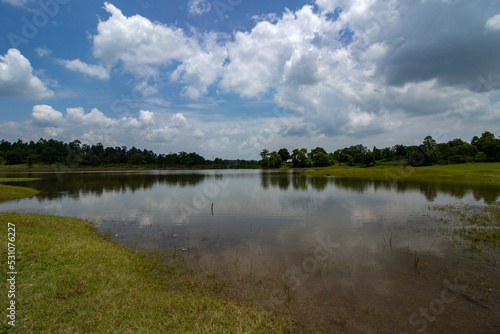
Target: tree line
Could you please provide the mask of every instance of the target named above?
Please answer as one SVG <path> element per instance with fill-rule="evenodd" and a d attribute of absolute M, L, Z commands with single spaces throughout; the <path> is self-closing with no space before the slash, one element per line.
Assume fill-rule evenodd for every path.
<path fill-rule="evenodd" d="M 344 163 L 350 166 L 372 166 L 378 163 L 393 162 L 408 164 L 414 166 L 423 166 L 437 164 L 452 164 L 470 162 L 500 162 L 500 139 L 496 138 L 494 134 L 486 131 L 480 137 L 474 136 L 469 143 L 460 139 L 456 139 L 443 143 L 438 143 L 430 136 L 426 136 L 421 145 L 406 146 L 401 144 L 380 149 L 374 146 L 370 151 L 366 146 L 359 144 L 327 153 L 324 148 L 318 147 L 309 151 L 305 148 L 295 149 L 290 153 L 286 148 L 271 152 L 264 148 L 260 154 L 262 160 L 223 160 L 219 158 L 208 160 L 194 152 L 190 153 L 184 152 L 164 154 L 157 154 L 150 150 L 133 147 L 129 149 L 125 146 L 117 147 L 105 147 L 101 142 L 94 145 L 82 144 L 78 139 L 68 143 L 51 139 L 47 140 L 42 138 L 36 142 L 25 142 L 21 140 L 11 143 L 5 140 L 0 140 L 0 164 L 12 165 L 25 164 L 31 166 L 35 164 L 45 164 L 49 165 L 60 164 L 76 167 L 121 165 L 184 168 L 247 168 L 312 167 L 329 166 L 338 163 Z"/>
<path fill-rule="evenodd" d="M 470 162 L 500 162 L 500 140 L 493 134 L 487 131 L 479 137 L 475 135 L 469 143 L 458 138 L 444 143 L 438 143 L 430 136 L 425 137 L 422 144 L 413 146 L 397 145 L 380 149 L 375 147 L 371 150 L 360 144 L 337 150 L 328 154 L 324 148 L 318 147 L 308 152 L 307 148 L 295 149 L 290 153 L 286 148 L 271 152 L 267 149 L 262 149 L 260 164 L 262 168 L 296 167 L 320 167 L 329 166 L 339 163 L 344 163 L 350 166 L 373 166 L 378 163 L 395 162 L 411 165 L 415 167 L 437 164 L 456 164 Z"/>
<path fill-rule="evenodd" d="M 117 147 L 105 147 L 101 142 L 94 145 L 82 144 L 78 139 L 68 143 L 52 139 L 48 140 L 42 138 L 37 141 L 24 142 L 21 140 L 11 143 L 5 140 L 0 140 L 0 164 L 10 165 L 27 164 L 31 167 L 35 164 L 45 164 L 49 165 L 60 164 L 76 167 L 94 166 L 92 167 L 117 165 L 138 166 L 144 166 L 184 168 L 254 168 L 259 166 L 257 161 L 237 160 L 223 160 L 219 158 L 208 160 L 194 152 L 190 153 L 184 152 L 164 154 L 157 154 L 150 150 L 145 149 L 141 150 L 135 147 L 129 149 L 125 146 Z"/>

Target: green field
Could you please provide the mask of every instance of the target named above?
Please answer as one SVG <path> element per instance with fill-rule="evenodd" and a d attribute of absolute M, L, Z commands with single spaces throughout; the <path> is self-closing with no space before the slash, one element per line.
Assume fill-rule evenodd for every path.
<path fill-rule="evenodd" d="M 0 203 L 11 200 L 21 199 L 23 198 L 32 196 L 38 193 L 38 191 L 30 188 L 12 186 L 1 184 L 7 182 L 20 182 L 33 181 L 38 179 L 30 178 L 0 178 Z"/>
<path fill-rule="evenodd" d="M 440 181 L 463 182 L 486 182 L 494 184 L 500 184 L 500 163 L 466 163 L 468 164 L 445 165 L 439 165 L 420 167 L 416 167 L 397 165 L 381 165 L 373 167 L 350 167 L 342 165 L 338 165 L 329 167 L 311 169 L 305 173 L 309 175 L 322 175 L 369 178 L 392 179 L 396 179 L 418 181 Z"/>

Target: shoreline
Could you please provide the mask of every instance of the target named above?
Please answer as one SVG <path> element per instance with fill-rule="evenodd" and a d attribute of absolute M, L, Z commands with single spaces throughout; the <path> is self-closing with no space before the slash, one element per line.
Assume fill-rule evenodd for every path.
<path fill-rule="evenodd" d="M 5 182 L 11 183 L 20 182 L 26 182 L 39 180 L 39 178 L 0 178 L 0 203 L 8 202 L 9 201 L 21 199 L 33 196 L 40 192 L 31 188 L 25 187 L 21 187 L 9 185 L 4 185 Z"/>
<path fill-rule="evenodd" d="M 487 183 L 493 185 L 500 185 L 500 163 L 471 163 L 451 165 L 439 165 L 416 167 L 397 165 L 382 165 L 371 167 L 350 167 L 342 165 L 314 168 L 309 168 L 309 170 L 303 173 L 307 175 L 322 176 L 347 177 L 364 178 L 389 179 L 413 181 L 429 181 L 450 182 L 469 183 L 474 182 Z"/>
<path fill-rule="evenodd" d="M 263 333 L 279 332 L 300 333 L 314 332 L 314 326 L 309 329 L 307 315 L 293 313 L 292 306 L 285 304 L 284 309 L 263 310 L 256 304 L 242 304 L 233 296 L 225 294 L 225 287 L 240 289 L 240 282 L 233 286 L 228 277 L 222 277 L 216 272 L 205 272 L 192 268 L 180 253 L 157 252 L 141 253 L 111 240 L 109 235 L 97 231 L 94 225 L 77 218 L 18 213 L 0 213 L 0 220 L 6 227 L 9 222 L 17 227 L 16 249 L 19 259 L 16 264 L 16 330 L 26 332 L 215 332 L 229 331 L 236 333 L 252 332 Z M 446 232 L 460 240 L 471 242 L 475 251 L 498 245 L 498 234 L 487 235 L 481 230 L 469 235 L 466 229 L 455 235 L 451 230 Z M 337 172 L 344 170 L 359 177 L 366 172 L 361 168 L 337 168 Z M 22 178 L 12 179 L 0 178 L 0 182 L 29 181 L 33 179 Z M 456 213 L 462 214 L 460 205 L 446 213 L 446 217 Z M 11 330 L 5 319 L 0 330 L 7 332 Z M 340 322 L 329 329 L 345 328 L 345 322 Z M 328 167 L 319 171 L 309 169 L 310 173 L 328 173 Z M 2 254 L 7 252 L 6 243 L 0 247 Z M 8 272 L 6 263 L 2 263 L 4 273 Z M 3 228 L 3 238 L 7 237 L 7 228 Z M 1 306 L 6 310 L 9 304 L 2 302 Z M 488 244 L 477 243 L 478 237 Z M 343 316 L 335 316 L 335 320 L 341 321 Z M 474 170 L 485 170 L 476 165 Z M 31 189 L 21 187 L 7 186 L 20 189 Z M 381 168 L 375 173 L 389 169 Z M 396 166 L 388 171 L 398 170 Z"/>
<path fill-rule="evenodd" d="M 4 227 L 1 234 L 2 239 L 11 241 L 1 244 L 0 251 L 13 257 L 2 261 L 2 271 L 10 274 L 10 291 L 5 283 L 5 294 L 9 293 L 9 299 L 5 298 L 0 303 L 5 315 L 0 327 L 1 333 L 18 332 L 28 333 L 49 332 L 176 332 L 180 333 L 229 331 L 233 333 L 260 332 L 298 332 L 298 322 L 285 316 L 259 309 L 255 306 L 239 304 L 221 294 L 226 282 L 214 273 L 202 272 L 187 265 L 182 255 L 171 254 L 163 252 L 140 253 L 110 240 L 106 234 L 98 232 L 95 226 L 81 219 L 37 214 L 15 213 L 0 213 L 0 221 Z M 5 194 L 3 202 L 32 196 L 38 192 L 34 189 L 0 184 L 0 193 Z M 31 181 L 28 179 L 17 179 L 16 181 Z"/>
<path fill-rule="evenodd" d="M 126 165 L 120 166 L 116 165 L 114 166 L 78 167 L 63 165 L 36 165 L 33 167 L 29 167 L 26 165 L 0 165 L 0 173 L 27 173 L 34 172 L 32 173 L 45 172 L 61 172 L 72 171 L 76 172 L 83 171 L 81 172 L 115 171 L 127 171 L 160 170 L 202 170 L 215 169 L 219 170 L 232 169 L 260 169 L 260 167 L 256 168 L 230 168 L 214 166 L 173 167 L 163 167 L 143 165 L 131 166 Z"/>
<path fill-rule="evenodd" d="M 383 164 L 370 167 L 348 166 L 343 164 L 339 164 L 327 167 L 287 168 L 272 169 L 258 168 L 214 168 L 217 166 L 197 167 L 168 167 L 146 166 L 114 166 L 82 167 L 37 165 L 31 168 L 25 165 L 4 165 L 0 166 L 0 173 L 28 173 L 51 172 L 94 172 L 117 171 L 170 170 L 199 170 L 218 169 L 222 170 L 229 169 L 257 169 L 265 171 L 275 171 L 296 170 L 306 175 L 319 176 L 351 177 L 362 178 L 392 179 L 416 181 L 434 181 L 432 180 L 459 182 L 487 182 L 491 184 L 500 185 L 500 163 L 496 162 L 487 162 L 485 163 L 471 163 L 414 167 L 405 165 Z M 5 182 L 0 177 L 0 183 Z"/>

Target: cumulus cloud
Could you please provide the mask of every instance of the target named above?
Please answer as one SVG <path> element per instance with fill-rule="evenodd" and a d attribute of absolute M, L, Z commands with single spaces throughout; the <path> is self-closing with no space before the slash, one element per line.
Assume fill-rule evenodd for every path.
<path fill-rule="evenodd" d="M 139 77 L 160 77 L 159 68 L 169 68 L 172 64 L 181 63 L 168 77 L 172 80 L 182 82 L 185 86 L 182 93 L 191 98 L 195 99 L 207 93 L 207 87 L 216 81 L 226 57 L 226 50 L 217 44 L 217 33 L 208 33 L 200 37 L 204 41 L 200 44 L 195 36 L 188 36 L 182 29 L 151 21 L 139 15 L 128 17 L 124 16 L 121 11 L 110 3 L 105 3 L 105 9 L 111 16 L 105 21 L 100 21 L 97 28 L 98 32 L 93 38 L 94 56 L 109 66 L 114 66 L 119 63 L 123 64 L 124 70 L 133 73 Z"/>
<path fill-rule="evenodd" d="M 312 6 L 305 6 L 296 12 L 287 11 L 277 22 L 264 21 L 258 22 L 250 32 L 236 32 L 233 43 L 227 44 L 229 62 L 224 68 L 220 86 L 228 91 L 234 91 L 245 97 L 254 97 L 266 93 L 280 85 L 286 83 L 286 77 L 283 81 L 283 70 L 286 68 L 288 78 L 307 84 L 317 81 L 314 73 L 321 70 L 314 61 L 319 59 L 321 51 L 315 43 L 322 39 L 327 39 L 332 43 L 331 47 L 340 46 L 340 42 L 334 40 L 337 34 L 333 23 L 314 13 Z M 307 60 L 313 60 L 309 64 Z"/>
<path fill-rule="evenodd" d="M 29 60 L 24 57 L 18 49 L 9 49 L 5 56 L 0 56 L 0 96 L 9 97 L 21 97 L 44 98 L 53 96 L 54 94 L 38 77 L 33 74 L 33 69 Z"/>
<path fill-rule="evenodd" d="M 79 59 L 73 60 L 63 60 L 62 62 L 65 67 L 73 71 L 82 73 L 98 79 L 104 80 L 109 79 L 109 70 L 103 66 L 97 65 L 88 64 L 83 62 Z"/>
<path fill-rule="evenodd" d="M 104 128 L 116 125 L 118 125 L 119 121 L 105 116 L 102 112 L 95 108 L 92 109 L 90 113 L 85 113 L 84 109 L 80 107 L 76 108 L 67 108 L 66 112 L 67 114 L 66 119 L 70 124 L 75 125 L 81 125 L 95 127 L 104 127 Z"/>
<path fill-rule="evenodd" d="M 318 11 L 307 5 L 294 12 L 287 11 L 280 17 L 258 22 L 250 32 L 236 32 L 233 42 L 227 44 L 228 58 L 219 85 L 226 91 L 236 92 L 245 98 L 271 93 L 279 106 L 303 114 L 303 125 L 290 126 L 283 132 L 292 135 L 338 135 L 355 133 L 370 135 L 394 129 L 403 124 L 400 116 L 413 117 L 443 114 L 447 111 L 461 107 L 463 98 L 471 95 L 478 83 L 478 77 L 500 67 L 500 35 L 483 35 L 486 12 L 486 5 L 475 11 L 470 11 L 470 3 L 462 1 L 455 2 L 429 1 L 421 3 L 404 3 L 373 0 L 355 0 L 333 1 L 317 0 Z M 487 27 L 494 28 L 496 17 L 488 19 Z M 388 123 L 392 113 L 398 121 Z M 491 85 L 493 89 L 499 89 L 500 85 Z"/>
<path fill-rule="evenodd" d="M 104 8 L 111 15 L 108 20 L 99 22 L 97 29 L 99 33 L 93 38 L 94 46 L 94 55 L 109 65 L 115 65 L 118 61 L 122 61 L 127 70 L 140 74 L 150 65 L 156 65 L 167 64 L 173 61 L 180 61 L 193 54 L 194 51 L 189 39 L 187 38 L 182 29 L 151 22 L 150 20 L 139 15 L 128 17 L 124 16 L 120 10 L 111 4 L 106 2 Z M 136 65 L 141 65 L 137 69 Z"/>
<path fill-rule="evenodd" d="M 113 119 L 97 112 L 69 111 L 64 120 L 78 119 L 86 125 L 93 118 L 111 128 L 121 127 L 140 133 L 145 139 L 157 142 L 172 140 L 189 131 L 191 137 L 203 140 L 204 150 L 220 150 L 237 146 L 254 151 L 256 146 L 264 147 L 271 137 L 286 144 L 286 139 L 328 136 L 375 136 L 396 131 L 407 133 L 403 128 L 411 126 L 413 120 L 426 118 L 435 120 L 452 111 L 478 115 L 492 112 L 490 99 L 500 87 L 496 71 L 500 66 L 500 52 L 499 15 L 492 16 L 492 10 L 485 0 L 472 3 L 467 1 L 422 1 L 410 2 L 371 0 L 316 0 L 315 4 L 277 14 L 255 16 L 255 25 L 246 31 L 236 31 L 231 35 L 214 32 L 200 32 L 152 21 L 140 15 L 127 17 L 115 6 L 106 2 L 104 8 L 110 16 L 99 22 L 93 41 L 93 53 L 100 66 L 89 65 L 77 60 L 67 64 L 76 70 L 105 80 L 112 69 L 134 74 L 136 89 L 151 101 L 158 100 L 162 87 L 160 78 L 180 83 L 179 94 L 197 101 L 213 92 L 235 94 L 247 99 L 260 99 L 274 102 L 276 109 L 291 111 L 292 116 L 282 116 L 282 125 L 262 128 L 264 122 L 248 125 L 249 129 L 238 128 L 236 121 L 208 125 L 198 123 L 181 113 L 163 118 L 150 112 L 140 111 L 138 116 Z M 201 15 L 210 9 L 208 1 L 190 0 L 187 5 L 192 15 Z M 150 78 L 158 80 L 151 86 Z"/>
<path fill-rule="evenodd" d="M 62 113 L 54 109 L 50 106 L 46 105 L 37 105 L 33 107 L 32 116 L 36 124 L 41 126 L 50 127 L 59 127 L 62 123 L 63 117 Z"/>
<path fill-rule="evenodd" d="M 181 130 L 189 128 L 191 126 L 187 118 L 181 113 L 175 114 L 166 119 L 157 119 L 154 112 L 146 110 L 140 110 L 137 116 L 133 116 L 117 118 L 109 117 L 99 110 L 94 107 L 90 112 L 86 112 L 82 107 L 67 108 L 65 114 L 48 105 L 35 105 L 32 111 L 32 122 L 35 127 L 43 130 L 46 135 L 65 139 L 70 138 L 81 138 L 91 143 L 101 142 L 106 145 L 117 145 L 121 142 L 128 142 L 132 136 L 138 140 L 148 141 L 167 142 L 175 139 L 181 132 Z"/>
<path fill-rule="evenodd" d="M 142 123 L 148 125 L 153 125 L 155 121 L 155 116 L 153 112 L 142 110 L 140 110 L 139 115 L 140 113 L 140 117 L 139 118 Z"/>
<path fill-rule="evenodd" d="M 179 81 L 185 84 L 182 94 L 196 100 L 207 93 L 208 87 L 218 80 L 221 75 L 224 62 L 227 57 L 227 50 L 217 43 L 217 36 L 214 32 L 204 36 L 203 50 L 194 53 L 190 56 L 185 58 L 182 63 L 173 72 L 170 77 L 173 81 Z"/>
<path fill-rule="evenodd" d="M 171 126 L 174 128 L 184 128 L 189 127 L 188 121 L 182 113 L 178 113 L 174 115 L 173 115 L 171 119 Z"/>

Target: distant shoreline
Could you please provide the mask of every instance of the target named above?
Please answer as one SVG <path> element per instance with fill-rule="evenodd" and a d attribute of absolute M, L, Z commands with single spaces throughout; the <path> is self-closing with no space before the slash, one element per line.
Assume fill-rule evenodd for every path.
<path fill-rule="evenodd" d="M 290 169 L 301 171 L 304 175 L 367 178 L 388 179 L 419 181 L 471 182 L 487 182 L 493 185 L 500 185 L 500 162 L 484 162 L 482 163 L 471 163 L 414 167 L 407 165 L 384 164 L 371 167 L 348 166 L 344 164 L 338 164 L 333 166 L 325 167 L 291 168 Z M 117 171 L 169 170 L 199 170 L 218 169 L 222 170 L 229 169 L 249 169 L 272 170 L 288 170 L 283 168 L 277 169 L 249 168 L 217 168 L 213 166 L 171 167 L 158 168 L 157 166 L 122 166 L 76 167 L 61 165 L 35 165 L 31 168 L 26 165 L 0 165 L 0 172 L 8 173 L 51 172 L 80 171 L 84 172 Z"/>
<path fill-rule="evenodd" d="M 442 165 L 425 166 L 421 167 L 414 167 L 403 165 L 382 165 L 371 167 L 350 167 L 343 165 L 337 165 L 328 167 L 310 168 L 304 174 L 308 175 L 325 176 L 331 176 L 365 178 L 390 179 L 414 181 L 465 182 L 475 182 L 488 183 L 492 185 L 500 185 L 500 163 L 496 162 L 490 162 L 486 163 L 473 163 Z"/>
<path fill-rule="evenodd" d="M 147 166 L 142 165 L 138 166 L 130 165 L 98 166 L 95 167 L 91 166 L 87 166 L 83 167 L 79 166 L 55 165 L 34 165 L 33 167 L 29 167 L 25 164 L 20 165 L 0 165 L 0 172 L 48 172 L 71 171 L 131 171 L 154 170 L 197 170 L 220 169 L 222 170 L 227 169 L 262 169 L 257 166 L 255 168 L 243 167 L 239 168 L 231 167 L 230 168 L 213 166 L 198 166 L 184 167 L 180 166 L 176 167 L 169 167 Z"/>

